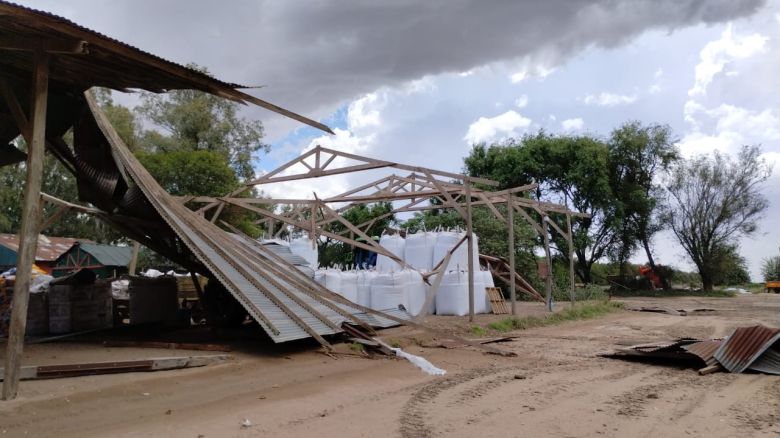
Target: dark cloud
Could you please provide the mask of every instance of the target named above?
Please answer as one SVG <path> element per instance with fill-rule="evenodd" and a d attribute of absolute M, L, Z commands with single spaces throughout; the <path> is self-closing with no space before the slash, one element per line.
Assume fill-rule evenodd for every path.
<path fill-rule="evenodd" d="M 181 1 L 121 0 L 108 2 L 43 0 L 24 3 L 58 14 L 154 53 L 182 63 L 193 62 L 206 66 L 221 79 L 253 85 L 268 85 L 256 95 L 306 114 L 323 116 L 332 111 L 335 104 L 385 85 L 391 85 L 428 75 L 450 71 L 463 71 L 493 62 L 530 57 L 554 64 L 591 45 L 610 47 L 619 45 L 649 29 L 673 30 L 698 23 L 714 23 L 752 14 L 764 4 L 763 0 L 669 0 L 647 1 L 624 0 L 542 1 L 416 0 L 385 2 L 363 1 Z"/>

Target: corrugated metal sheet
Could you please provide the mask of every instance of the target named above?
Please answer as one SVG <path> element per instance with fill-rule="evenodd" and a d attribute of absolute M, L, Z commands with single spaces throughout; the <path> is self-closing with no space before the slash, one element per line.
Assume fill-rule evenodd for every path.
<path fill-rule="evenodd" d="M 86 252 L 93 256 L 99 263 L 105 266 L 126 266 L 130 263 L 132 256 L 132 248 L 128 247 L 87 243 L 79 243 L 78 245 L 82 251 Z"/>
<path fill-rule="evenodd" d="M 780 375 L 780 351 L 773 348 L 770 348 L 765 351 L 757 360 L 750 365 L 749 369 L 770 374 Z"/>
<path fill-rule="evenodd" d="M 36 253 L 36 261 L 54 261 L 59 257 L 70 249 L 74 244 L 85 240 L 81 239 L 62 237 L 52 237 L 39 235 Z M 0 234 L 0 245 L 4 246 L 15 253 L 18 253 L 19 242 L 18 235 L 14 234 Z M 8 264 L 16 264 L 15 257 L 13 262 Z"/>
<path fill-rule="evenodd" d="M 127 174 L 138 186 L 162 220 L 178 237 L 196 259 L 211 272 L 212 276 L 224 286 L 259 324 L 274 342 L 283 342 L 310 337 L 314 337 L 325 346 L 329 345 L 321 336 L 342 332 L 341 323 L 348 322 L 359 325 L 367 322 L 355 315 L 365 312 L 364 308 L 342 300 L 299 271 L 291 264 L 254 240 L 229 234 L 202 216 L 189 209 L 164 191 L 121 141 L 111 125 L 93 101 L 88 102 L 99 127 L 111 146 L 118 167 L 125 169 Z M 386 317 L 373 315 L 377 326 L 385 326 L 392 323 L 392 316 Z"/>
<path fill-rule="evenodd" d="M 725 368 L 731 372 L 739 373 L 745 371 L 756 361 L 771 347 L 780 339 L 780 329 L 769 328 L 761 325 L 750 327 L 737 328 L 722 344 L 714 354 L 715 359 Z"/>
<path fill-rule="evenodd" d="M 708 365 L 714 365 L 716 362 L 714 354 L 721 345 L 723 341 L 718 339 L 714 340 L 710 340 L 698 342 L 681 347 L 690 353 L 695 355 Z"/>
<path fill-rule="evenodd" d="M 679 350 L 680 347 L 701 341 L 699 339 L 689 338 L 681 338 L 673 341 L 669 341 L 653 343 L 634 345 L 628 348 L 636 351 L 648 353 Z"/>

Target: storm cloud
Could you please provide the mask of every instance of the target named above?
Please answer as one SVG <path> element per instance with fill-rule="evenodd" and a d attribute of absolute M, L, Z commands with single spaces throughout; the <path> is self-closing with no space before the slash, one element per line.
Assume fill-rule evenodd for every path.
<path fill-rule="evenodd" d="M 387 2 L 359 1 L 196 1 L 188 2 L 123 0 L 99 3 L 85 0 L 64 2 L 47 0 L 23 3 L 55 13 L 179 63 L 193 62 L 205 66 L 220 79 L 264 88 L 251 91 L 262 98 L 314 117 L 326 117 L 341 103 L 382 86 L 391 86 L 426 76 L 449 72 L 462 72 L 495 62 L 519 62 L 551 68 L 589 46 L 616 47 L 651 29 L 673 30 L 701 23 L 715 23 L 752 14 L 763 5 L 763 0 L 691 0 L 635 1 L 631 0 L 545 1 L 411 0 Z M 295 125 L 258 110 L 257 116 L 265 121 L 274 136 Z"/>

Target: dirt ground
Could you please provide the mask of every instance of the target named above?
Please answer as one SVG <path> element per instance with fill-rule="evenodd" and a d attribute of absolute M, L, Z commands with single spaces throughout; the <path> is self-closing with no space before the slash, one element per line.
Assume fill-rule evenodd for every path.
<path fill-rule="evenodd" d="M 759 437 L 780 435 L 780 376 L 718 373 L 700 377 L 695 369 L 654 365 L 601 358 L 595 355 L 620 345 L 685 336 L 721 337 L 735 327 L 759 323 L 780 327 L 780 295 L 761 294 L 731 298 L 625 298 L 627 307 L 660 306 L 678 309 L 710 308 L 715 311 L 686 316 L 620 311 L 595 320 L 568 322 L 560 325 L 512 333 L 518 338 L 495 346 L 518 353 L 516 357 L 502 357 L 463 347 L 452 349 L 437 348 L 429 335 L 403 327 L 381 332 L 385 341 L 401 343 L 406 351 L 424 357 L 448 373 L 444 376 L 428 376 L 404 360 L 338 355 L 336 359 L 323 355 L 309 343 L 271 349 L 240 343 L 228 363 L 203 368 L 22 382 L 19 399 L 0 403 L 0 436 L 115 437 L 296 437 L 303 436 L 374 437 L 509 437 L 658 436 Z M 40 364 L 171 356 L 190 352 L 148 349 L 106 348 L 96 343 L 64 343 L 29 345 L 24 362 Z M 469 328 L 462 318 L 432 318 L 434 325 Z M 540 304 L 523 304 L 522 313 L 538 313 Z M 495 316 L 484 315 L 477 321 L 483 324 Z"/>

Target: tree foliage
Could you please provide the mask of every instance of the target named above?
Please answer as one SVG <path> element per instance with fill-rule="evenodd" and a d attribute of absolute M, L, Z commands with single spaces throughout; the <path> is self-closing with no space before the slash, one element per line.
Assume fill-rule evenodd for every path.
<path fill-rule="evenodd" d="M 609 178 L 615 200 L 618 220 L 615 222 L 617 241 L 611 255 L 621 268 L 621 275 L 625 274 L 623 267 L 640 244 L 643 247 L 651 268 L 656 269 L 650 243 L 653 236 L 664 227 L 656 211 L 663 196 L 663 189 L 659 183 L 659 179 L 679 157 L 671 129 L 668 125 L 644 125 L 636 121 L 630 121 L 613 130 L 607 143 L 609 150 Z"/>
<path fill-rule="evenodd" d="M 757 230 L 759 220 L 768 206 L 768 201 L 761 192 L 761 187 L 771 174 L 771 168 L 760 156 L 760 148 L 756 146 L 744 146 L 735 159 L 716 151 L 710 156 L 700 156 L 680 162 L 674 166 L 667 184 L 667 202 L 663 214 L 664 219 L 697 268 L 705 290 L 710 291 L 717 279 L 720 260 L 739 237 L 753 234 Z"/>
<path fill-rule="evenodd" d="M 608 173 L 609 151 L 605 142 L 591 136 L 551 135 L 543 132 L 523 138 L 489 146 L 476 145 L 465 160 L 466 171 L 471 175 L 490 178 L 500 182 L 499 188 L 510 188 L 533 182 L 539 184 L 534 194 L 535 198 L 561 203 L 574 210 L 590 214 L 590 218 L 575 218 L 572 225 L 576 260 L 575 268 L 580 278 L 586 282 L 591 282 L 590 272 L 593 263 L 606 256 L 614 245 L 617 238 L 615 223 L 617 211 Z M 568 262 L 568 252 L 565 241 L 556 233 L 551 236 L 562 258 Z M 551 216 L 561 227 L 565 229 L 564 218 Z"/>
<path fill-rule="evenodd" d="M 763 260 L 761 270 L 764 280 L 768 282 L 771 281 L 780 281 L 780 256 L 773 256 L 775 257 L 770 257 Z"/>
<path fill-rule="evenodd" d="M 385 216 L 393 209 L 390 202 L 379 202 L 378 203 L 357 205 L 348 209 L 342 214 L 343 218 L 354 225 L 359 225 L 377 219 L 367 230 L 361 227 L 369 237 L 378 237 L 389 226 L 395 223 L 394 215 Z M 354 263 L 353 250 L 351 246 L 330 237 L 325 236 L 318 241 L 318 254 L 320 266 L 347 266 Z M 339 222 L 333 222 L 327 225 L 327 230 L 338 234 L 343 233 L 349 234 L 347 227 Z M 351 236 L 357 240 L 359 236 Z"/>
<path fill-rule="evenodd" d="M 196 90 L 173 90 L 165 94 L 143 93 L 142 103 L 138 110 L 140 114 L 165 132 L 163 133 L 154 130 L 145 132 L 141 139 L 144 148 L 149 152 L 200 151 L 209 151 L 221 155 L 240 179 L 247 180 L 254 177 L 253 159 L 260 152 L 267 152 L 270 146 L 262 142 L 264 132 L 263 125 L 258 121 L 248 121 L 238 115 L 239 103 Z M 189 65 L 208 74 L 208 72 L 196 65 Z"/>

